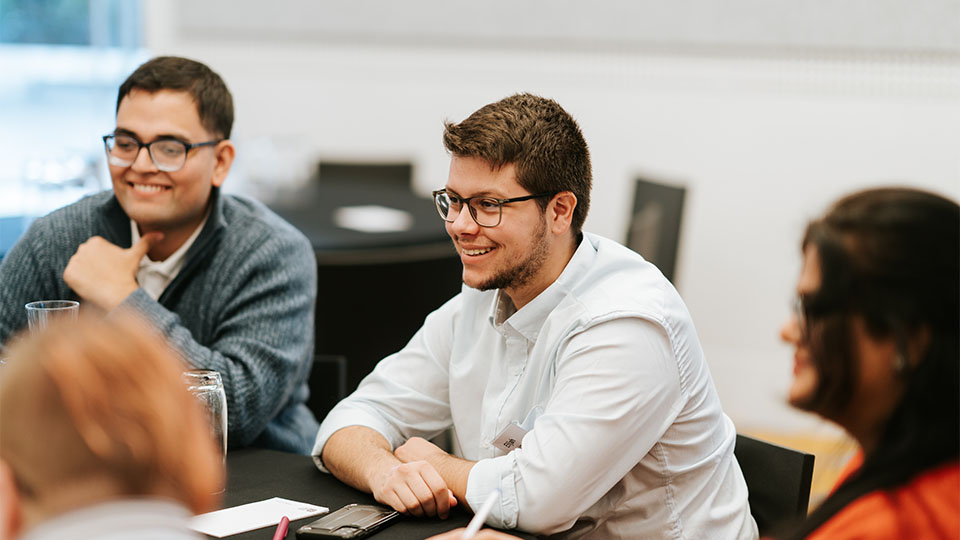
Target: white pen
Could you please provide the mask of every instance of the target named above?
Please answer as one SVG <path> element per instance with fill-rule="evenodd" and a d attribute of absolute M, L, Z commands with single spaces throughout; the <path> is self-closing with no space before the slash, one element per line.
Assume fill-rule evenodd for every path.
<path fill-rule="evenodd" d="M 478 511 L 469 523 L 461 537 L 461 540 L 469 540 L 474 537 L 484 523 L 486 519 L 500 495 L 502 491 L 498 488 L 490 493 Z"/>

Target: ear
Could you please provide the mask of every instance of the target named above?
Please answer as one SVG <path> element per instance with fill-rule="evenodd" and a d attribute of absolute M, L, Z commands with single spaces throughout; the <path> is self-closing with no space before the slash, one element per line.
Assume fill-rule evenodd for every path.
<path fill-rule="evenodd" d="M 220 187 L 226 179 L 235 157 L 235 148 L 230 140 L 223 140 L 215 148 L 215 158 L 216 160 L 211 181 L 212 185 L 216 187 Z"/>
<path fill-rule="evenodd" d="M 0 459 L 0 540 L 6 540 L 14 538 L 22 528 L 22 505 L 12 471 L 6 462 Z"/>
<path fill-rule="evenodd" d="M 547 214 L 551 231 L 558 236 L 563 234 L 569 230 L 572 222 L 573 213 L 577 203 L 577 198 L 571 191 L 563 191 L 554 196 L 548 205 Z"/>

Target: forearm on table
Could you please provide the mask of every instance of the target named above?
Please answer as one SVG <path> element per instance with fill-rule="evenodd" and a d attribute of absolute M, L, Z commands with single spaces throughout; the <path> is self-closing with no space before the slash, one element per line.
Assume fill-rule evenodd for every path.
<path fill-rule="evenodd" d="M 467 460 L 448 454 L 444 454 L 429 457 L 425 460 L 432 465 L 439 473 L 456 498 L 468 507 L 466 496 L 469 474 L 476 462 Z"/>
<path fill-rule="evenodd" d="M 355 488 L 369 493 L 373 491 L 373 483 L 375 478 L 386 475 L 386 471 L 402 463 L 394 455 L 388 441 L 379 432 L 364 426 L 348 426 L 337 431 L 326 441 L 321 456 L 324 466 L 338 479 Z"/>

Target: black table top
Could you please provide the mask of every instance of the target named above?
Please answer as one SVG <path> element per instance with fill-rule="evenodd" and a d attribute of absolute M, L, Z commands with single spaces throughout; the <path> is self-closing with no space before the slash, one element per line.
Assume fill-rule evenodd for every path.
<path fill-rule="evenodd" d="M 227 458 L 227 484 L 223 504 L 225 508 L 276 497 L 328 507 L 332 512 L 349 503 L 377 504 L 371 495 L 358 491 L 342 483 L 331 475 L 321 472 L 309 457 L 262 449 L 243 449 L 229 452 Z M 448 519 L 404 517 L 371 537 L 377 540 L 401 539 L 406 540 L 420 540 L 467 524 L 473 515 L 463 508 L 455 508 Z M 232 540 L 264 540 L 272 537 L 275 527 L 269 527 L 227 537 Z M 287 539 L 295 539 L 295 529 L 320 518 L 317 516 L 290 522 Z M 534 536 L 519 534 L 523 538 L 532 539 Z"/>
<path fill-rule="evenodd" d="M 446 248 L 446 253 L 452 253 L 443 221 L 437 213 L 435 204 L 431 198 L 417 196 L 407 185 L 326 180 L 312 182 L 296 193 L 293 200 L 276 201 L 270 204 L 271 208 L 286 220 L 302 231 L 309 239 L 318 253 L 328 253 L 349 252 L 357 250 L 377 250 L 439 245 Z M 336 224 L 335 215 L 342 207 L 375 205 L 406 212 L 410 219 L 409 228 L 401 231 L 371 233 L 343 228 Z"/>

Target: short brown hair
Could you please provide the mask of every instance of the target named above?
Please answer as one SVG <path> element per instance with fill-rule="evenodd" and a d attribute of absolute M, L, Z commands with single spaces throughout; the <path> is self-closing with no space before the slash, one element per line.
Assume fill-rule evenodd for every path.
<path fill-rule="evenodd" d="M 230 137 L 234 116 L 234 112 L 232 96 L 225 83 L 218 74 L 202 63 L 182 57 L 163 56 L 150 59 L 136 69 L 119 88 L 117 102 L 117 111 L 124 98 L 135 88 L 151 93 L 163 90 L 173 90 L 189 93 L 195 102 L 202 125 L 212 134 L 226 139 Z"/>
<path fill-rule="evenodd" d="M 20 338 L 6 351 L 9 355 L 0 380 L 0 458 L 9 464 L 22 494 L 41 504 L 54 498 L 62 487 L 89 484 L 117 486 L 117 496 L 160 495 L 180 501 L 194 512 L 205 512 L 216 506 L 218 500 L 213 494 L 223 483 L 222 456 L 216 449 L 199 402 L 190 395 L 180 376 L 185 368 L 177 355 L 137 317 L 117 316 L 105 320 L 81 318 L 78 323 L 53 325 L 42 332 Z M 69 501 L 71 505 L 82 506 L 85 501 Z"/>
<path fill-rule="evenodd" d="M 574 235 L 579 237 L 589 208 L 592 175 L 588 148 L 578 124 L 556 101 L 527 93 L 519 93 L 483 107 L 458 124 L 446 122 L 443 138 L 444 147 L 455 156 L 482 158 L 495 169 L 511 163 L 516 167 L 518 183 L 531 193 L 571 191 L 577 199 L 571 225 Z M 545 210 L 548 200 L 538 199 L 541 208 Z"/>

